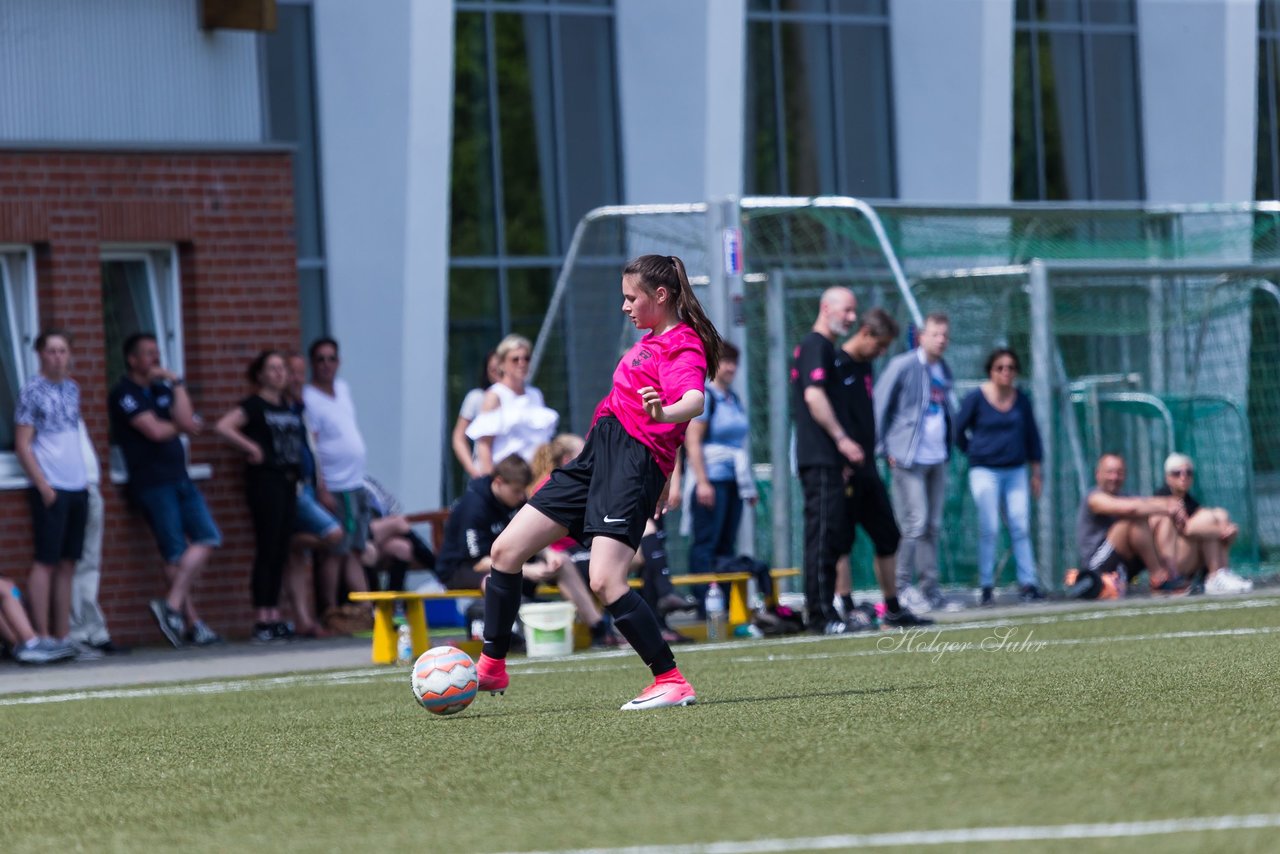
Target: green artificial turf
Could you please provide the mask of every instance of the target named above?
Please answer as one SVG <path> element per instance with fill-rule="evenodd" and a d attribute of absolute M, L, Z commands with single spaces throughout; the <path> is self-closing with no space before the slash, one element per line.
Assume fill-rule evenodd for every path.
<path fill-rule="evenodd" d="M 565 662 L 515 663 L 506 697 L 483 696 L 454 718 L 436 718 L 415 706 L 404 668 L 342 684 L 318 674 L 299 683 L 237 691 L 0 706 L 7 743 L 0 776 L 0 843 L 6 851 L 352 851 L 357 850 L 488 851 L 655 845 L 978 827 L 1114 822 L 1277 812 L 1280 807 L 1280 599 L 1249 603 L 1198 602 L 1079 615 L 1024 615 L 960 630 L 784 643 L 761 641 L 680 651 L 680 665 L 700 695 L 696 707 L 624 714 L 617 707 L 645 686 L 649 676 L 634 656 L 581 655 Z M 963 851 L 1280 851 L 1280 829 L 1123 838 L 966 845 Z"/>

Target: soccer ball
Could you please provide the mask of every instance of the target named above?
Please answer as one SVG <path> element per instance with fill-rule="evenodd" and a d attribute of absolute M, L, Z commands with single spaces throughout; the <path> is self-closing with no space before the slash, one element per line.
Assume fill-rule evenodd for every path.
<path fill-rule="evenodd" d="M 411 682 L 414 695 L 420 705 L 435 715 L 453 715 L 465 709 L 475 698 L 478 687 L 478 678 L 475 664 L 465 652 L 451 646 L 440 646 L 429 649 L 418 658 L 412 669 Z"/>

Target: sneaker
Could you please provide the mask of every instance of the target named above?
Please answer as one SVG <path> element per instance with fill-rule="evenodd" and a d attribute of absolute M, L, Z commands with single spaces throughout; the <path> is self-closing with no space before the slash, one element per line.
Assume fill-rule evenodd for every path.
<path fill-rule="evenodd" d="M 826 622 L 820 633 L 824 635 L 843 635 L 851 632 L 848 622 L 840 619 L 833 619 Z"/>
<path fill-rule="evenodd" d="M 930 618 L 918 616 L 903 606 L 898 612 L 886 611 L 881 621 L 883 626 L 891 628 L 910 628 L 922 626 L 933 625 L 935 621 Z"/>
<path fill-rule="evenodd" d="M 272 630 L 277 639 L 286 641 L 293 640 L 296 636 L 296 631 L 292 622 L 278 621 L 271 624 Z"/>
<path fill-rule="evenodd" d="M 916 588 L 911 585 L 901 590 L 898 595 L 901 606 L 905 609 L 917 614 L 925 614 L 932 610 L 932 603 Z"/>
<path fill-rule="evenodd" d="M 504 659 L 494 659 L 482 653 L 477 662 L 478 691 L 487 691 L 492 695 L 503 694 L 510 683 L 509 675 L 506 671 Z"/>
<path fill-rule="evenodd" d="M 684 678 L 674 681 L 655 681 L 635 698 L 621 706 L 621 710 L 640 710 L 693 705 L 696 701 L 696 695 L 691 685 Z"/>
<path fill-rule="evenodd" d="M 69 639 L 64 639 L 63 641 L 54 643 L 60 643 L 71 648 L 74 652 L 75 661 L 94 661 L 104 659 L 104 653 L 90 645 Z"/>
<path fill-rule="evenodd" d="M 149 607 L 161 631 L 169 642 L 176 648 L 181 648 L 183 644 L 183 635 L 185 631 L 185 622 L 181 614 L 167 605 L 165 601 L 160 599 L 150 600 Z"/>
<path fill-rule="evenodd" d="M 282 640 L 284 639 L 276 633 L 275 624 L 271 623 L 262 623 L 260 622 L 255 624 L 250 637 L 251 642 L 258 643 L 270 643 Z"/>
<path fill-rule="evenodd" d="M 187 637 L 190 642 L 197 646 L 207 646 L 223 644 L 224 642 L 223 638 L 213 630 L 203 621 L 196 621 L 189 631 Z"/>
<path fill-rule="evenodd" d="M 41 665 L 70 660 L 77 656 L 76 650 L 68 644 L 49 638 L 39 638 L 28 644 L 19 644 L 12 649 L 12 655 L 18 663 L 28 665 Z"/>
<path fill-rule="evenodd" d="M 1212 595 L 1225 595 L 1252 592 L 1253 587 L 1252 581 L 1243 578 L 1238 575 L 1228 568 L 1222 568 L 1210 576 L 1204 584 L 1205 593 Z"/>
<path fill-rule="evenodd" d="M 982 587 L 979 602 L 979 607 L 992 607 L 995 605 L 994 592 L 992 587 Z"/>
<path fill-rule="evenodd" d="M 868 616 L 867 612 L 859 607 L 855 607 L 844 622 L 846 626 L 846 633 L 855 633 L 875 630 L 878 626 L 873 610 L 871 616 Z"/>
<path fill-rule="evenodd" d="M 92 647 L 105 655 L 123 655 L 131 652 L 131 647 L 119 644 L 108 638 L 107 640 L 96 643 L 88 644 Z"/>
<path fill-rule="evenodd" d="M 1045 598 L 1044 594 L 1034 585 L 1026 585 L 1021 588 L 1019 596 L 1020 601 L 1024 604 L 1032 604 L 1042 602 Z"/>
<path fill-rule="evenodd" d="M 929 597 L 930 610 L 951 613 L 962 611 L 965 607 L 961 602 L 949 599 L 939 592 L 936 592 Z"/>
<path fill-rule="evenodd" d="M 664 617 L 674 612 L 681 611 L 690 611 L 697 610 L 699 606 L 697 598 L 690 594 L 681 594 L 673 592 L 658 599 L 656 604 L 659 615 Z"/>

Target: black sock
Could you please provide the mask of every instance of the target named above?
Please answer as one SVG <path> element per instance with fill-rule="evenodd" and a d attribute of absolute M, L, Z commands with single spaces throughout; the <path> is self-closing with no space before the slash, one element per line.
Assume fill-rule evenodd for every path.
<path fill-rule="evenodd" d="M 489 573 L 484 596 L 485 623 L 483 653 L 491 658 L 506 659 L 510 646 L 513 626 L 521 603 L 522 575 L 500 572 L 496 570 Z"/>
<path fill-rule="evenodd" d="M 897 596 L 885 597 L 885 605 L 886 611 L 893 613 L 898 613 L 900 610 L 900 605 Z"/>
<path fill-rule="evenodd" d="M 593 640 L 599 640 L 606 636 L 608 625 L 607 621 L 602 618 L 595 624 L 589 628 L 590 634 Z"/>
<path fill-rule="evenodd" d="M 846 614 L 851 614 L 856 607 L 852 594 L 844 594 L 839 597 Z"/>
<path fill-rule="evenodd" d="M 669 645 L 662 639 L 660 627 L 653 612 L 640 595 L 630 589 L 624 596 L 606 607 L 617 628 L 650 669 L 655 677 L 675 668 L 675 659 Z"/>

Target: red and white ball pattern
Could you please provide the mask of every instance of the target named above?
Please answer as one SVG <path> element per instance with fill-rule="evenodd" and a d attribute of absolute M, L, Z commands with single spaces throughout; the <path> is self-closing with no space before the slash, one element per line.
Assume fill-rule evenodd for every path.
<path fill-rule="evenodd" d="M 428 650 L 419 657 L 413 666 L 411 682 L 414 695 L 422 707 L 437 715 L 453 715 L 465 709 L 475 698 L 478 687 L 478 678 L 474 661 L 464 652 L 451 646 L 440 646 Z"/>

